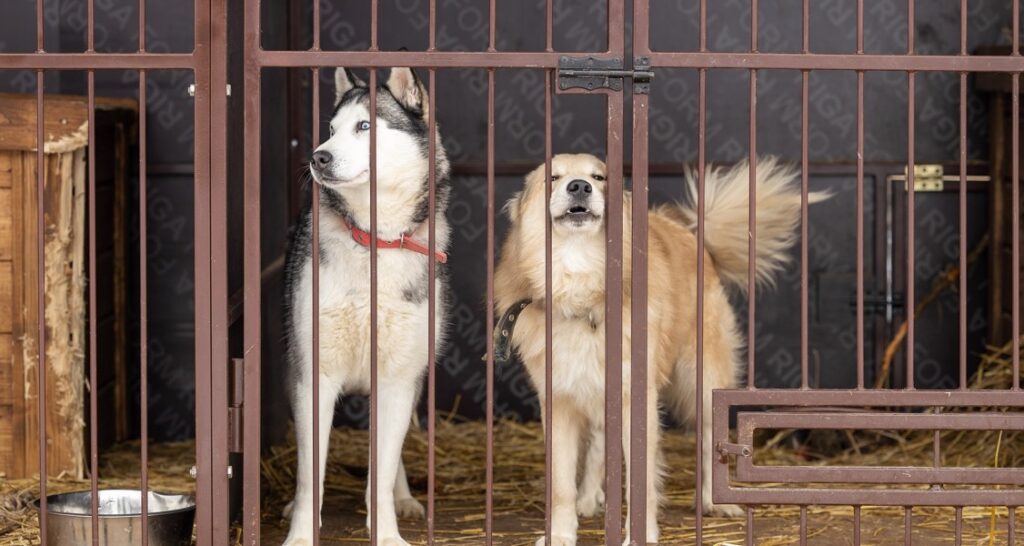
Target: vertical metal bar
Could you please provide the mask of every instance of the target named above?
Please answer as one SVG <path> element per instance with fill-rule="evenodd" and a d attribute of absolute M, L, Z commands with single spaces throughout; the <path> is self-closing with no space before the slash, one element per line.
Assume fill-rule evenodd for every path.
<path fill-rule="evenodd" d="M 705 272 L 704 254 L 705 250 L 705 197 L 706 121 L 707 69 L 702 67 L 698 71 L 699 85 L 698 124 L 697 223 L 696 335 L 695 359 L 696 369 L 695 393 L 703 393 L 704 292 Z M 701 394 L 695 397 L 695 455 L 695 540 L 697 544 L 703 544 L 703 483 L 712 477 L 703 475 L 703 447 L 704 398 Z M 707 52 L 707 0 L 699 0 L 699 48 L 701 52 Z"/>
<path fill-rule="evenodd" d="M 495 240 L 495 87 L 495 69 L 488 68 L 487 120 L 487 285 L 487 311 L 486 326 L 487 362 L 486 381 L 487 385 L 486 402 L 485 521 L 485 546 L 492 546 L 493 538 L 494 429 L 495 381 L 494 343 L 493 336 L 495 319 L 494 308 Z M 496 36 L 496 0 L 489 0 L 488 52 L 495 52 Z"/>
<path fill-rule="evenodd" d="M 1012 257 L 1011 290 L 1012 340 L 1013 390 L 1020 390 L 1020 345 L 1019 341 L 1021 333 L 1020 320 L 1020 254 L 1021 250 L 1020 233 L 1020 88 L 1020 71 L 1012 74 L 1012 103 L 1011 130 L 1012 134 L 1011 205 Z M 1013 0 L 1012 12 L 1013 18 L 1012 56 L 1020 57 L 1020 0 Z"/>
<path fill-rule="evenodd" d="M 553 48 L 553 0 L 546 0 L 546 46 L 545 51 L 550 52 L 554 51 Z"/>
<path fill-rule="evenodd" d="M 95 0 L 86 0 L 87 20 L 87 46 L 86 53 L 95 53 Z"/>
<path fill-rule="evenodd" d="M 751 506 L 747 506 L 745 511 L 746 513 L 746 521 L 745 528 L 746 540 L 745 544 L 753 546 L 755 544 L 754 539 L 755 536 L 754 531 L 754 518 L 753 509 Z"/>
<path fill-rule="evenodd" d="M 312 303 L 311 312 L 312 328 L 311 333 L 312 353 L 311 384 L 312 423 L 311 427 L 312 447 L 312 470 L 313 546 L 318 546 L 320 542 L 320 521 L 321 517 L 320 502 L 320 457 L 319 453 L 320 433 L 320 418 L 332 419 L 332 416 L 319 416 L 320 380 L 319 328 L 319 311 L 320 235 L 319 231 L 320 213 L 319 209 L 320 191 L 319 184 L 313 182 L 311 194 L 311 263 Z M 319 82 L 319 68 L 313 68 L 311 72 L 312 108 L 311 106 L 312 144 L 314 149 L 320 144 L 320 126 L 319 117 L 320 105 Z M 314 48 L 319 47 L 318 30 L 318 8 L 319 0 L 314 0 Z"/>
<path fill-rule="evenodd" d="M 853 527 L 854 535 L 853 546 L 860 546 L 861 542 L 861 506 L 854 506 Z"/>
<path fill-rule="evenodd" d="M 606 276 L 605 283 L 606 295 L 605 310 L 606 314 L 605 343 L 606 364 L 605 373 L 605 492 L 605 538 L 607 544 L 621 544 L 622 472 L 623 454 L 622 431 L 622 335 L 623 251 L 623 200 L 622 137 L 624 106 L 622 100 L 614 100 L 616 95 L 607 95 L 608 120 L 607 137 L 608 146 L 607 157 L 609 198 L 606 230 Z"/>
<path fill-rule="evenodd" d="M 1016 522 L 1015 507 L 1011 506 L 1008 509 L 1008 538 L 1007 542 L 1008 546 L 1014 546 L 1016 538 Z"/>
<path fill-rule="evenodd" d="M 864 194 L 865 119 L 864 96 L 865 71 L 859 70 L 857 74 L 857 144 L 856 227 L 856 335 L 857 389 L 863 389 L 865 384 L 865 331 L 864 290 L 865 272 L 864 241 L 865 217 Z M 864 0 L 857 0 L 857 21 L 856 25 L 857 55 L 864 54 Z"/>
<path fill-rule="evenodd" d="M 967 265 L 967 155 L 967 72 L 960 72 L 960 140 L 959 144 L 960 152 L 959 222 L 959 340 L 959 389 L 966 389 L 968 385 L 967 368 L 967 281 L 968 274 Z M 961 31 L 960 56 L 968 56 L 967 45 L 968 21 L 967 0 L 961 0 L 960 13 Z"/>
<path fill-rule="evenodd" d="M 211 411 L 212 468 L 211 485 L 214 494 L 212 498 L 212 524 L 213 546 L 227 546 L 231 527 L 230 496 L 222 493 L 229 490 L 229 453 L 228 420 L 223 401 L 228 399 L 229 391 L 227 367 L 230 360 L 228 349 L 228 284 L 227 265 L 228 247 L 227 226 L 228 208 L 227 132 L 228 122 L 227 91 L 228 83 L 227 8 L 228 0 L 211 0 L 209 4 L 210 24 L 210 112 L 209 137 L 210 177 L 208 185 L 209 223 L 210 313 L 209 327 L 211 364 L 210 385 L 213 401 L 221 405 Z"/>
<path fill-rule="evenodd" d="M 45 280 L 45 181 L 44 84 L 44 71 L 38 70 L 36 74 L 36 161 L 37 237 L 36 245 L 37 289 L 38 365 L 37 375 L 38 423 L 38 455 L 40 503 L 39 521 L 40 525 L 40 546 L 47 546 L 47 472 L 46 449 L 46 375 Z M 39 50 L 42 51 L 42 0 L 38 0 L 39 15 Z"/>
<path fill-rule="evenodd" d="M 757 103 L 757 70 L 750 69 L 749 92 L 749 157 L 748 161 L 749 183 L 748 230 L 749 234 L 748 247 L 748 318 L 747 347 L 748 357 L 747 380 L 747 388 L 751 389 L 755 388 L 756 326 L 756 242 L 757 235 L 756 216 L 756 152 L 757 148 L 756 135 Z M 751 0 L 751 52 L 758 53 L 758 0 Z"/>
<path fill-rule="evenodd" d="M 142 519 L 141 538 L 141 546 L 148 546 L 149 531 L 148 526 L 148 444 L 149 440 L 148 423 L 148 252 L 147 239 L 148 235 L 147 212 L 147 153 L 146 149 L 147 127 L 146 119 L 147 111 L 146 107 L 147 95 L 146 91 L 147 75 L 145 70 L 139 70 L 139 89 L 138 93 L 139 123 L 139 202 L 138 206 L 140 239 L 139 262 L 139 269 L 140 365 L 140 431 L 141 487 L 141 515 Z M 144 41 L 140 39 L 140 50 L 145 47 Z M 145 0 L 140 0 L 140 6 L 145 5 Z"/>
<path fill-rule="evenodd" d="M 35 0 L 36 4 L 36 52 L 41 53 L 45 52 L 45 10 L 44 8 L 45 0 Z M 38 71 L 36 75 L 41 75 L 42 71 Z"/>
<path fill-rule="evenodd" d="M 312 42 L 311 51 L 319 51 L 321 48 L 321 0 L 312 0 Z M 320 143 L 314 139 L 313 146 L 315 147 Z M 313 85 L 315 88 L 318 84 L 318 80 L 314 80 Z M 314 124 L 319 122 L 318 118 L 314 120 Z M 316 115 L 316 110 L 314 110 L 314 118 Z"/>
<path fill-rule="evenodd" d="M 369 178 L 370 208 L 370 374 L 371 381 L 370 408 L 370 506 L 369 510 L 370 522 L 370 546 L 377 546 L 378 512 L 377 508 L 378 458 L 377 434 L 378 412 L 378 308 L 378 270 L 377 209 L 377 106 L 376 102 L 377 88 L 377 68 L 370 68 L 369 80 L 370 160 Z M 371 0 L 373 18 L 372 32 L 374 37 L 371 47 L 376 48 L 376 22 L 377 0 Z"/>
<path fill-rule="evenodd" d="M 379 31 L 378 27 L 379 13 L 379 0 L 370 0 L 371 11 L 370 14 L 370 31 L 371 35 L 369 51 L 378 51 L 378 39 Z M 371 94 L 375 93 L 374 87 L 371 85 Z M 371 119 L 371 127 L 373 123 Z M 372 78 L 376 76 L 371 76 Z"/>
<path fill-rule="evenodd" d="M 607 117 L 606 132 L 607 145 L 606 156 L 608 195 L 606 228 L 605 299 L 605 403 L 604 411 L 605 431 L 605 544 L 621 545 L 622 472 L 623 454 L 622 429 L 622 362 L 623 244 L 623 130 L 624 102 L 621 94 L 607 94 L 606 99 Z M 607 33 L 609 51 L 615 54 L 625 54 L 625 2 L 621 0 L 608 0 Z"/>
<path fill-rule="evenodd" d="M 756 103 L 757 71 L 752 69 L 750 73 L 749 109 L 750 113 L 749 122 L 749 154 L 748 165 L 749 169 L 748 244 L 748 309 L 747 342 L 748 361 L 747 366 L 747 389 L 756 388 L 755 379 L 756 327 L 756 221 L 756 127 L 757 107 Z"/>
<path fill-rule="evenodd" d="M 962 542 L 962 527 L 963 521 L 962 514 L 963 508 L 959 506 L 955 508 L 955 546 L 961 546 Z"/>
<path fill-rule="evenodd" d="M 138 0 L 138 49 L 140 53 L 146 52 L 146 8 L 147 0 Z M 140 70 L 140 77 L 142 73 Z"/>
<path fill-rule="evenodd" d="M 648 268 L 647 257 L 648 235 L 648 134 L 649 94 L 633 93 L 633 159 L 632 182 L 632 220 L 631 231 L 632 243 L 631 288 L 630 309 L 631 313 L 630 402 L 630 469 L 629 528 L 633 544 L 646 544 L 646 511 L 658 509 L 647 505 L 647 468 L 648 340 L 647 308 L 648 302 Z M 634 7 L 634 48 L 647 40 L 647 2 L 635 2 Z"/>
<path fill-rule="evenodd" d="M 488 72 L 487 117 L 487 273 L 487 295 L 486 328 L 487 360 L 486 381 L 487 385 L 486 404 L 485 511 L 485 546 L 491 546 L 493 539 L 493 493 L 494 471 L 494 343 L 493 336 L 494 324 L 495 220 L 494 139 L 495 133 L 494 111 L 495 105 L 495 72 L 492 67 Z M 494 0 L 490 0 L 493 14 Z"/>
<path fill-rule="evenodd" d="M 90 456 L 90 491 L 92 544 L 99 544 L 99 519 L 98 474 L 99 463 L 98 448 L 98 388 L 97 313 L 96 232 L 95 127 L 95 71 L 89 70 L 87 74 L 88 142 L 87 150 L 88 174 L 87 206 L 88 210 L 88 236 L 89 256 L 88 260 L 89 336 L 89 358 Z"/>
<path fill-rule="evenodd" d="M 552 430 L 552 371 L 553 363 L 552 284 L 552 228 L 550 214 L 545 214 L 545 394 L 544 398 L 545 440 L 545 537 L 547 544 L 551 543 L 552 474 L 552 453 L 553 449 Z M 545 117 L 544 121 L 545 143 L 545 196 L 550 196 L 552 189 L 551 173 L 552 151 L 551 125 L 552 109 L 552 74 L 550 70 L 545 70 Z M 549 18 L 548 44 L 550 50 L 550 16 Z M 549 13 L 551 8 L 551 0 L 547 0 Z"/>
<path fill-rule="evenodd" d="M 904 527 L 905 531 L 904 536 L 904 546 L 911 546 L 912 542 L 912 508 L 908 506 L 909 507 L 905 507 L 904 520 Z"/>
<path fill-rule="evenodd" d="M 907 190 L 907 233 L 906 302 L 905 306 L 907 326 L 906 361 L 906 388 L 911 391 L 915 388 L 914 383 L 915 369 L 914 365 L 915 333 L 915 318 L 914 314 L 915 302 L 915 198 L 914 175 L 915 151 L 915 72 L 908 70 L 908 118 L 907 123 L 908 145 L 908 155 L 906 180 Z M 914 10 L 915 0 L 908 0 L 908 55 L 914 55 Z"/>
<path fill-rule="evenodd" d="M 428 494 L 427 517 L 427 545 L 434 545 L 435 504 L 436 420 L 436 345 L 435 335 L 436 313 L 436 292 L 435 288 L 436 272 L 435 248 L 436 180 L 436 120 L 437 116 L 435 95 L 436 71 L 432 67 L 429 71 L 428 146 L 428 257 L 428 398 L 427 402 L 428 420 Z M 431 29 L 433 30 L 435 2 L 431 0 Z"/>
<path fill-rule="evenodd" d="M 429 23 L 428 21 L 429 42 L 428 51 L 436 51 L 436 0 L 429 0 Z M 433 110 L 431 110 L 431 118 L 433 118 Z"/>
<path fill-rule="evenodd" d="M 245 371 L 244 448 L 248 455 L 244 457 L 243 520 L 244 545 L 257 546 L 261 543 L 260 453 L 261 439 L 260 415 L 261 401 L 261 332 L 262 302 L 260 230 L 261 208 L 260 190 L 261 184 L 260 161 L 244 161 L 243 166 L 243 262 L 244 305 L 243 328 L 243 350 Z M 258 59 L 260 48 L 260 0 L 247 0 L 244 18 L 244 52 L 245 62 L 244 85 L 244 120 L 246 129 L 243 133 L 245 157 L 260 158 L 261 125 L 261 69 Z"/>
<path fill-rule="evenodd" d="M 704 322 L 705 244 L 705 186 L 706 132 L 706 103 L 707 77 L 705 68 L 699 68 L 698 141 L 697 219 L 696 339 L 696 376 L 695 393 L 703 393 Z M 712 478 L 703 474 L 703 444 L 704 400 L 703 395 L 695 395 L 696 406 L 695 417 L 695 449 L 696 459 L 694 468 L 695 474 L 695 518 L 696 544 L 702 544 L 703 528 L 703 482 Z M 706 0 L 701 0 L 701 49 L 705 47 Z"/>
<path fill-rule="evenodd" d="M 808 362 L 809 358 L 809 303 L 808 294 L 809 272 L 809 256 L 808 247 L 809 243 L 808 208 L 809 172 L 809 71 L 805 69 L 802 73 L 801 175 L 801 259 L 800 302 L 801 310 L 800 321 L 801 327 L 800 342 L 801 388 L 806 390 L 809 386 Z M 803 41 L 803 54 L 809 54 L 809 0 L 804 0 L 802 13 Z M 802 512 L 805 516 L 805 508 Z"/>
<path fill-rule="evenodd" d="M 194 118 L 195 174 L 193 182 L 194 210 L 194 246 L 193 250 L 194 272 L 195 378 L 196 464 L 198 472 L 196 479 L 196 546 L 212 546 L 218 542 L 215 533 L 214 510 L 216 502 L 214 491 L 214 472 L 217 467 L 214 460 L 213 389 L 212 337 L 210 327 L 212 322 L 211 221 L 211 200 L 210 189 L 213 177 L 211 159 L 212 112 L 211 107 L 212 71 L 210 54 L 199 56 L 194 71 L 196 91 L 194 101 Z M 196 38 L 195 51 L 210 51 L 212 38 L 211 19 L 211 0 L 195 1 Z"/>
<path fill-rule="evenodd" d="M 799 541 L 800 546 L 806 546 L 807 542 L 807 506 L 800 506 L 800 518 Z"/>

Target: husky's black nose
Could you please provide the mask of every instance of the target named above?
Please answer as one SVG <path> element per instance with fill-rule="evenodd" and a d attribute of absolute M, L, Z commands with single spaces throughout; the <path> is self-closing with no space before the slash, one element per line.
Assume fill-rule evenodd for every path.
<path fill-rule="evenodd" d="M 586 193 L 588 194 L 592 192 L 592 187 L 590 183 L 584 180 L 578 179 L 570 182 L 567 187 L 567 192 L 572 195 L 577 196 L 581 195 L 581 193 Z"/>
<path fill-rule="evenodd" d="M 327 167 L 331 162 L 333 158 L 332 154 L 326 151 L 315 151 L 312 156 L 312 162 L 314 166 L 318 169 L 323 169 Z"/>

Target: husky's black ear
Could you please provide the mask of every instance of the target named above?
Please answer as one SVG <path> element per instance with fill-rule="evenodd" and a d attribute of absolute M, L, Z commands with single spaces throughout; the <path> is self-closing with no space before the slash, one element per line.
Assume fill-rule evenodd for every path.
<path fill-rule="evenodd" d="M 425 107 L 427 92 L 411 68 L 397 67 L 391 70 L 386 86 L 395 99 L 404 107 L 412 112 L 421 113 L 426 118 L 428 114 Z"/>
<path fill-rule="evenodd" d="M 347 91 L 355 87 L 367 87 L 364 82 L 345 68 L 340 67 L 335 70 L 334 78 L 335 80 L 336 93 L 335 106 L 339 103 Z"/>

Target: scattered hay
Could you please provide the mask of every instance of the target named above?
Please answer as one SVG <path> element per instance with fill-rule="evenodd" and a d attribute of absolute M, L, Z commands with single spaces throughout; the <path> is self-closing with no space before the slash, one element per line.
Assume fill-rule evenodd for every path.
<path fill-rule="evenodd" d="M 449 417 L 437 422 L 435 544 L 480 545 L 484 531 L 486 429 L 482 422 L 461 422 Z M 536 423 L 496 422 L 493 498 L 495 544 L 529 546 L 544 527 L 544 455 L 542 430 Z M 900 434 L 862 430 L 848 434 L 817 430 L 804 437 L 789 430 L 759 438 L 756 463 L 766 465 L 931 465 L 933 433 L 926 431 Z M 333 430 L 326 474 L 323 544 L 366 544 L 364 496 L 367 470 L 368 436 L 365 430 Z M 667 431 L 663 443 L 668 471 L 661 515 L 662 544 L 694 544 L 694 436 L 678 431 Z M 942 463 L 948 466 L 993 466 L 999 445 L 998 467 L 1024 467 L 1024 431 L 1005 431 L 999 441 L 997 431 L 962 431 L 941 433 Z M 262 458 L 264 505 L 263 544 L 278 544 L 288 528 L 279 515 L 294 491 L 295 447 L 275 447 Z M 0 546 L 37 545 L 38 521 L 31 504 L 38 492 L 36 480 L 0 480 Z M 194 458 L 194 444 L 188 442 L 150 446 L 152 489 L 187 493 L 194 487 L 187 475 Z M 762 506 L 754 508 L 756 544 L 774 546 L 799 544 L 799 506 Z M 852 541 L 852 507 L 810 506 L 807 511 L 808 544 L 843 544 Z M 902 543 L 904 508 L 864 507 L 861 512 L 863 545 Z M 954 544 L 952 507 L 921 507 L 912 509 L 914 544 Z M 132 442 L 105 453 L 101 460 L 102 487 L 139 487 L 138 445 Z M 1007 509 L 964 508 L 963 544 L 989 544 L 992 513 L 997 520 L 994 544 L 1006 544 Z M 1005 389 L 1011 385 L 1010 344 L 984 354 L 972 388 Z M 425 502 L 427 484 L 426 431 L 412 431 L 405 445 L 404 459 L 415 496 Z M 746 531 L 744 519 L 704 517 L 703 544 L 745 544 Z M 602 543 L 603 517 L 583 519 L 579 532 L 581 545 Z M 401 521 L 404 536 L 413 544 L 426 544 L 423 521 Z M 88 481 L 58 478 L 47 480 L 50 493 L 88 488 Z M 1017 510 L 1017 529 L 1024 528 L 1024 510 Z M 971 410 L 999 411 L 997 407 Z"/>

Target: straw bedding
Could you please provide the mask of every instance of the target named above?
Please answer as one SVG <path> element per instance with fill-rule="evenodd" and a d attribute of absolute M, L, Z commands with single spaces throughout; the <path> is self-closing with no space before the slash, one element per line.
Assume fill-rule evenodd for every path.
<path fill-rule="evenodd" d="M 436 544 L 481 544 L 484 524 L 486 431 L 483 424 L 441 417 L 436 425 Z M 501 421 L 495 424 L 494 500 L 495 544 L 529 545 L 544 527 L 544 455 L 542 431 L 538 425 Z M 757 464 L 858 465 L 932 464 L 932 432 L 915 433 L 818 431 L 807 434 L 782 431 L 760 437 L 755 451 Z M 326 483 L 323 544 L 366 544 L 364 496 L 368 442 L 366 431 L 336 429 L 332 434 Z M 667 466 L 666 503 L 662 508 L 662 544 L 694 544 L 694 436 L 680 431 L 668 431 L 663 438 Z M 970 432 L 946 432 L 941 435 L 942 463 L 947 466 L 977 466 L 1024 467 L 1024 432 Z M 288 524 L 280 518 L 282 506 L 290 499 L 294 487 L 295 447 L 276 447 L 263 456 L 264 515 L 263 544 L 279 544 Z M 0 546 L 37 545 L 38 520 L 31 506 L 39 487 L 35 480 L 0 480 Z M 151 446 L 150 484 L 154 490 L 189 491 L 193 484 L 187 477 L 195 448 L 188 442 Z M 754 507 L 756 544 L 767 545 L 798 544 L 800 507 L 792 506 Z M 811 506 L 807 511 L 809 544 L 852 544 L 852 507 Z M 1006 544 L 1007 509 L 964 508 L 964 544 Z M 128 443 L 102 455 L 100 475 L 103 487 L 139 486 L 138 443 Z M 867 507 L 862 510 L 862 544 L 902 543 L 904 509 Z M 912 511 L 913 544 L 953 544 L 953 508 L 919 508 Z M 1008 388 L 1012 380 L 1008 345 L 985 354 L 973 382 L 973 388 Z M 412 431 L 406 443 L 405 459 L 414 495 L 426 501 L 426 431 Z M 743 519 L 704 518 L 704 544 L 744 544 L 746 529 Z M 603 517 L 581 521 L 580 544 L 598 544 L 602 535 Z M 414 544 L 426 544 L 423 521 L 402 521 L 403 534 Z M 47 481 L 49 493 L 88 488 L 88 481 L 54 478 Z M 1017 529 L 1024 529 L 1024 510 L 1016 511 Z"/>

